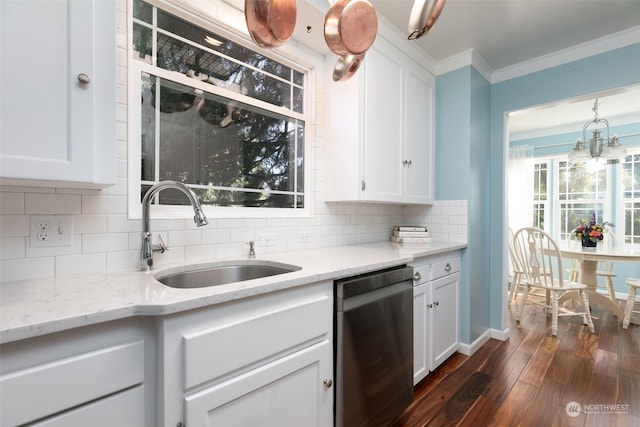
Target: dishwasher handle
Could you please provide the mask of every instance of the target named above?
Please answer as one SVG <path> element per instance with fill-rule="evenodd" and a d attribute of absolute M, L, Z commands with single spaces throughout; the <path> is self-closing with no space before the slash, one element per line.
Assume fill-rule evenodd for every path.
<path fill-rule="evenodd" d="M 412 292 L 413 288 L 413 284 L 409 280 L 400 282 L 391 285 L 376 289 L 370 292 L 347 298 L 342 298 L 338 297 L 336 301 L 336 306 L 337 312 L 345 313 L 376 301 L 380 301 L 402 292 Z"/>

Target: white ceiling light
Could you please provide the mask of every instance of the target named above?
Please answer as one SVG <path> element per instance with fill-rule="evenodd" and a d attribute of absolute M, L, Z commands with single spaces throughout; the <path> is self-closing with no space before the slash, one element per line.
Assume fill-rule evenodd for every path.
<path fill-rule="evenodd" d="M 618 142 L 618 138 L 615 134 L 611 139 L 609 136 L 609 124 L 607 120 L 598 118 L 598 100 L 596 98 L 593 109 L 595 117 L 592 121 L 585 123 L 583 130 L 583 136 L 584 140 L 578 139 L 574 148 L 569 154 L 568 159 L 573 162 L 587 160 L 591 158 L 616 159 L 626 156 L 626 149 Z M 606 127 L 606 141 L 601 135 L 601 129 L 598 124 L 604 124 Z M 594 128 L 592 131 L 592 137 L 587 141 L 586 135 L 587 129 L 593 126 Z"/>

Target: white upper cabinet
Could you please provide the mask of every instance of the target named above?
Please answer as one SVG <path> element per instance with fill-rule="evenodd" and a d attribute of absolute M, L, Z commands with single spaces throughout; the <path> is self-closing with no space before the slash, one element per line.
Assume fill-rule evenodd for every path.
<path fill-rule="evenodd" d="M 428 204 L 433 202 L 433 97 L 434 77 L 381 35 L 378 35 L 361 68 L 351 79 L 344 82 L 333 82 L 331 75 L 332 71 L 329 63 L 326 81 L 327 122 L 325 179 L 327 201 L 364 201 L 390 203 Z"/>
<path fill-rule="evenodd" d="M 0 175 L 3 184 L 18 185 L 55 186 L 77 188 L 101 188 L 115 183 L 116 176 L 115 59 L 115 4 L 108 0 L 80 1 L 0 1 L 0 87 L 2 92 L 0 108 Z"/>

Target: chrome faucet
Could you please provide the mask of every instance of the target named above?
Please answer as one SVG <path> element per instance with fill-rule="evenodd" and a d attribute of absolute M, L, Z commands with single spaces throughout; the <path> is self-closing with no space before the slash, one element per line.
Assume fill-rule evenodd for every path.
<path fill-rule="evenodd" d="M 149 189 L 143 198 L 142 203 L 143 228 L 142 235 L 142 245 L 140 255 L 140 269 L 144 271 L 153 269 L 153 252 L 159 252 L 164 253 L 168 248 L 164 240 L 160 234 L 159 237 L 161 242 L 158 244 L 152 244 L 152 234 L 150 231 L 150 205 L 151 201 L 156 194 L 165 189 L 170 188 L 176 189 L 182 191 L 188 198 L 194 210 L 194 222 L 199 227 L 207 225 L 208 221 L 194 192 L 185 185 L 179 182 L 173 181 L 163 181 L 156 184 Z"/>

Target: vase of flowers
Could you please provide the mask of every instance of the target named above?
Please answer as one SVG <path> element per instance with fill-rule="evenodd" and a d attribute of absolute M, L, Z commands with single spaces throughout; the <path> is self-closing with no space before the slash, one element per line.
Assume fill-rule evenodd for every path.
<path fill-rule="evenodd" d="M 602 241 L 604 237 L 604 227 L 613 227 L 613 224 L 608 222 L 600 223 L 596 223 L 595 214 L 593 211 L 589 220 L 581 220 L 573 231 L 575 236 L 581 239 L 583 247 L 594 248 L 596 247 L 598 242 Z"/>

